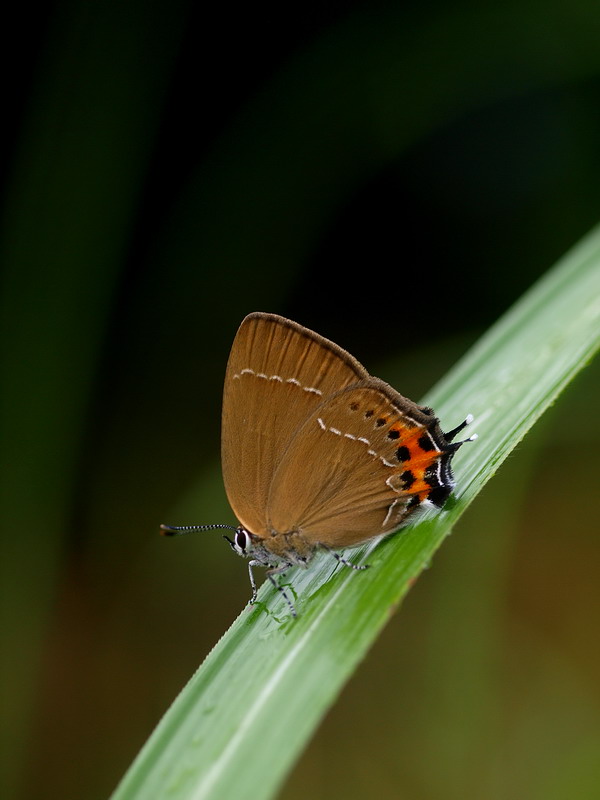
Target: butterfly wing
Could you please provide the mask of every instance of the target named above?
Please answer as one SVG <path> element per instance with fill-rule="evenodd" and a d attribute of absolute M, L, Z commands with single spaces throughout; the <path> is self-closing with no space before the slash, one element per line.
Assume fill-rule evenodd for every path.
<path fill-rule="evenodd" d="M 254 313 L 244 319 L 234 340 L 226 372 L 222 417 L 222 463 L 225 488 L 234 513 L 245 528 L 259 536 L 266 536 L 268 531 L 266 516 L 267 501 L 274 474 L 296 432 L 324 400 L 345 387 L 368 378 L 368 373 L 356 359 L 332 342 L 293 322 L 272 314 Z M 310 461 L 305 464 L 305 469 L 311 470 Z"/>
<path fill-rule="evenodd" d="M 268 527 L 280 534 L 296 530 L 312 544 L 324 544 L 333 548 L 351 546 L 377 535 L 384 535 L 397 529 L 415 508 L 428 498 L 440 506 L 452 489 L 450 462 L 452 451 L 439 427 L 437 419 L 376 378 L 369 378 L 360 385 L 351 386 L 321 403 L 297 432 L 285 453 L 274 475 L 267 507 Z"/>

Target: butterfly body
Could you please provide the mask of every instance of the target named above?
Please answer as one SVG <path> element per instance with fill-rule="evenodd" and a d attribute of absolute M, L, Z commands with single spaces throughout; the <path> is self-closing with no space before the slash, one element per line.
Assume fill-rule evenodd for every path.
<path fill-rule="evenodd" d="M 251 557 L 265 566 L 272 566 L 284 564 L 288 566 L 297 566 L 306 568 L 317 550 L 317 545 L 309 541 L 298 531 L 282 533 L 275 533 L 268 538 L 257 536 L 243 528 L 238 528 L 237 531 L 248 537 L 244 547 L 240 548 L 233 545 L 233 549 L 240 555 L 244 557 Z M 238 533 L 236 540 L 240 538 Z"/>

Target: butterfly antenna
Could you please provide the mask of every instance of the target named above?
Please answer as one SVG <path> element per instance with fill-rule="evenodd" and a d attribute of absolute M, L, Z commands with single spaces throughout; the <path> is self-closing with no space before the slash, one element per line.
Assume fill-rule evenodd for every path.
<path fill-rule="evenodd" d="M 467 426 L 472 423 L 474 418 L 472 414 L 468 414 L 464 421 L 447 433 L 443 434 L 446 441 L 450 443 L 456 436 L 459 433 Z M 478 438 L 477 434 L 474 434 L 463 441 L 457 442 L 452 445 L 452 449 L 456 449 L 466 442 L 473 441 Z"/>
<path fill-rule="evenodd" d="M 172 536 L 186 533 L 195 532 L 213 529 L 229 529 L 235 531 L 238 529 L 234 526 L 220 523 L 212 523 L 214 524 L 183 526 L 173 526 L 162 524 L 160 526 L 161 534 L 165 536 Z"/>

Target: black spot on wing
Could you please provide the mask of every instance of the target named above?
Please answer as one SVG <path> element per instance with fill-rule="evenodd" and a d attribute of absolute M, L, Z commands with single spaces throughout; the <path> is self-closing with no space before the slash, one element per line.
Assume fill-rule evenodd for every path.
<path fill-rule="evenodd" d="M 428 434 L 423 434 L 418 440 L 419 447 L 424 451 L 427 452 L 431 451 L 435 449 L 435 445 L 430 435 Z"/>
<path fill-rule="evenodd" d="M 416 479 L 414 473 L 410 470 L 405 470 L 400 477 L 403 482 L 404 487 L 407 491 L 415 483 Z"/>
<path fill-rule="evenodd" d="M 396 451 L 396 456 L 399 462 L 405 462 L 410 460 L 410 453 L 409 449 L 405 446 L 400 446 Z"/>

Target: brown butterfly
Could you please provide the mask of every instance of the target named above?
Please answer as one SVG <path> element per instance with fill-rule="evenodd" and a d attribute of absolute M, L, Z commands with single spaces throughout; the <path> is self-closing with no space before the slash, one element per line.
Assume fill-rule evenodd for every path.
<path fill-rule="evenodd" d="M 160 526 L 165 536 L 215 528 L 231 528 L 234 532 L 233 540 L 225 537 L 237 554 L 248 558 L 253 604 L 258 594 L 252 567 L 266 567 L 269 580 L 281 592 L 295 617 L 294 605 L 274 576 L 293 566 L 306 567 L 317 550 L 328 550 L 339 562 L 354 569 L 366 569 L 341 557 L 335 549 L 355 546 L 373 538 L 385 536 L 407 523 L 416 510 L 427 505 L 441 507 L 453 489 L 451 459 L 463 442 L 451 441 L 473 419 L 471 415 L 449 433 L 443 433 L 432 410 L 406 399 L 385 382 L 370 375 L 356 359 L 333 342 L 292 321 L 273 314 L 255 312 L 244 318 L 232 346 L 225 379 L 222 418 L 222 469 L 227 496 L 240 525 Z"/>

